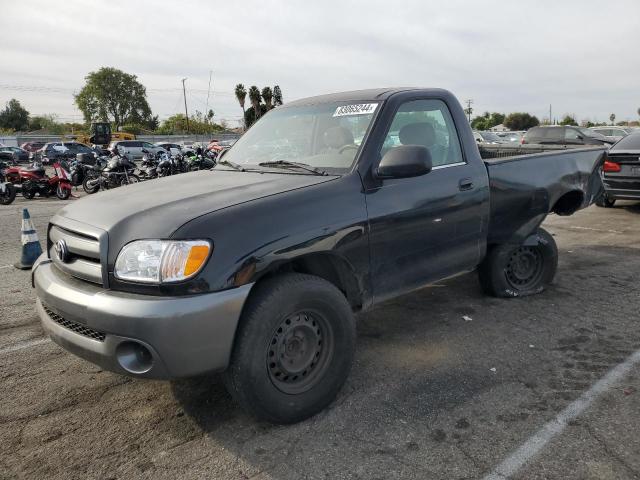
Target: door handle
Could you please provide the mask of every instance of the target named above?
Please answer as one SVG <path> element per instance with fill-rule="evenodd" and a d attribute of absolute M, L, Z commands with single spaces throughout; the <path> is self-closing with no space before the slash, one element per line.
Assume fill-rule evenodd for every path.
<path fill-rule="evenodd" d="M 459 190 L 463 191 L 472 189 L 474 185 L 473 186 L 473 182 L 471 178 L 464 178 L 459 181 Z"/>

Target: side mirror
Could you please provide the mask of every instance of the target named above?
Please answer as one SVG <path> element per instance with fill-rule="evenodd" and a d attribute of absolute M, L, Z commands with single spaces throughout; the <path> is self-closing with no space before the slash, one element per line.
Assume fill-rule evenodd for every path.
<path fill-rule="evenodd" d="M 149 151 L 145 148 L 142 148 L 142 153 L 147 153 L 148 155 Z"/>
<path fill-rule="evenodd" d="M 377 178 L 404 178 L 420 176 L 429 173 L 432 169 L 432 161 L 430 152 L 427 147 L 415 145 L 402 145 L 391 149 L 383 157 L 376 171 Z"/>
<path fill-rule="evenodd" d="M 482 139 L 480 138 L 476 138 L 476 142 L 478 143 L 482 143 Z"/>

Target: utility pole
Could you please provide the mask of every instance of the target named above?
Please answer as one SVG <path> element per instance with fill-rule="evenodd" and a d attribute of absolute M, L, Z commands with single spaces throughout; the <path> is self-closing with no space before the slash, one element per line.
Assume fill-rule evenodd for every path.
<path fill-rule="evenodd" d="M 187 133 L 189 133 L 189 124 L 187 107 L 186 94 L 185 82 L 187 79 L 188 78 L 183 78 L 182 80 L 183 86 L 184 104 L 185 108 L 186 124 L 187 129 Z"/>
<path fill-rule="evenodd" d="M 467 108 L 465 109 L 465 113 L 467 113 L 469 123 L 471 123 L 471 115 L 473 111 L 472 107 L 471 106 L 473 103 L 473 99 L 469 99 L 464 102 L 467 104 Z"/>
<path fill-rule="evenodd" d="M 210 71 L 209 83 L 207 96 L 206 107 L 205 118 L 207 118 L 208 120 L 209 106 L 209 100 L 211 87 L 212 71 Z"/>
<path fill-rule="evenodd" d="M 549 110 L 549 125 L 551 125 L 553 124 L 552 115 L 552 106 L 550 103 Z"/>

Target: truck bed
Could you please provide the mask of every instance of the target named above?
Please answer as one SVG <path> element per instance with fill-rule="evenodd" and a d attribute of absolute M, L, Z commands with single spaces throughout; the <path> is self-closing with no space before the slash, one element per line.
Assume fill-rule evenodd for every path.
<path fill-rule="evenodd" d="M 560 215 L 570 215 L 594 202 L 603 191 L 600 172 L 606 153 L 606 148 L 601 147 L 579 148 L 549 152 L 490 159 L 484 160 L 488 173 L 491 193 L 488 244 L 509 243 L 520 243 L 536 230 L 548 214 L 553 212 Z"/>

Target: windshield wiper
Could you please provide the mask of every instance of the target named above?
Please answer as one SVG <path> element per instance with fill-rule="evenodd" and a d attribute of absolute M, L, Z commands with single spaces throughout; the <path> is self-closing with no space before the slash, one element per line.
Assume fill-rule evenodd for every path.
<path fill-rule="evenodd" d="M 220 164 L 229 166 L 239 171 L 246 171 L 245 168 L 235 163 L 228 160 L 222 159 L 217 161 L 217 164 Z"/>
<path fill-rule="evenodd" d="M 313 173 L 317 175 L 327 175 L 326 171 L 316 168 L 304 163 L 284 160 L 279 160 L 275 161 L 270 161 L 257 164 L 262 167 L 288 168 L 297 168 Z"/>

